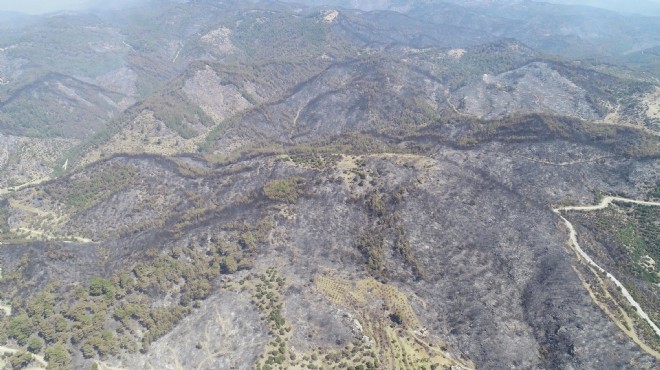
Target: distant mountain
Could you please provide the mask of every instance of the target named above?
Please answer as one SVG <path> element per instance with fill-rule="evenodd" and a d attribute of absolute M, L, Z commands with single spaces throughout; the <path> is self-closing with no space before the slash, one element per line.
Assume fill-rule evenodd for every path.
<path fill-rule="evenodd" d="M 0 11 L 0 29 L 7 30 L 26 26 L 34 23 L 38 21 L 36 17 L 21 13 L 15 12 Z"/>
<path fill-rule="evenodd" d="M 660 44 L 660 24 L 659 19 L 637 16 L 626 16 L 613 12 L 594 8 L 573 6 L 560 6 L 543 3 L 523 2 L 509 5 L 493 5 L 461 9 L 454 6 L 438 5 L 433 4 L 421 5 L 411 8 L 408 14 L 439 24 L 452 24 L 483 31 L 494 35 L 515 38 L 529 46 L 541 51 L 581 58 L 593 56 L 619 55 L 639 50 Z M 462 14 L 454 18 L 453 14 Z"/>
<path fill-rule="evenodd" d="M 644 16 L 638 15 L 623 14 L 600 8 L 585 6 L 548 4 L 544 2 L 528 1 L 422 1 L 393 1 L 356 2 L 344 1 L 308 1 L 307 4 L 319 6 L 338 6 L 368 10 L 396 10 L 439 27 L 453 25 L 495 36 L 515 38 L 533 48 L 553 54 L 569 55 L 575 58 L 598 56 L 619 55 L 637 51 L 654 46 L 660 45 L 660 18 L 649 17 L 652 13 L 644 13 Z"/>
<path fill-rule="evenodd" d="M 642 0 L 636 1 L 614 0 L 546 0 L 542 2 L 557 4 L 574 5 L 586 5 L 615 11 L 627 14 L 634 14 L 646 16 L 660 16 L 660 3 L 655 0 Z"/>

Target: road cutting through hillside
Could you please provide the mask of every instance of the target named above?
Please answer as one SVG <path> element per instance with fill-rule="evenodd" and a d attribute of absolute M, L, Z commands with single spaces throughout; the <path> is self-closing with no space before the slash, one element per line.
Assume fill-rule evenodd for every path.
<path fill-rule="evenodd" d="M 553 162 L 520 155 L 515 155 L 518 157 L 529 161 L 546 165 L 559 166 L 568 166 L 580 164 L 591 163 L 615 157 L 614 155 L 605 156 L 589 159 L 571 161 L 559 162 Z"/>
<path fill-rule="evenodd" d="M 7 194 L 13 191 L 17 191 L 32 185 L 35 185 L 40 184 L 47 181 L 51 179 L 50 177 L 46 177 L 38 179 L 13 187 L 4 188 L 0 188 L 0 196 Z"/>
<path fill-rule="evenodd" d="M 181 51 L 182 51 L 183 47 L 183 45 L 179 45 L 181 46 L 178 48 L 176 53 L 172 60 L 172 63 L 175 63 L 179 56 Z"/>
<path fill-rule="evenodd" d="M 22 232 L 27 233 L 31 236 L 36 238 L 51 241 L 61 241 L 65 243 L 71 243 L 73 242 L 89 244 L 95 242 L 91 239 L 78 236 L 61 237 L 53 236 L 48 233 L 41 230 L 33 229 L 24 227 L 20 227 L 16 230 Z"/>
<path fill-rule="evenodd" d="M 603 273 L 620 289 L 622 294 L 631 306 L 635 308 L 639 316 L 646 321 L 653 330 L 656 335 L 660 336 L 660 328 L 652 321 L 648 315 L 634 299 L 620 281 L 600 266 L 589 256 L 581 248 L 577 240 L 577 233 L 574 227 L 567 219 L 562 216 L 561 211 L 586 211 L 601 210 L 607 208 L 613 201 L 651 206 L 660 206 L 660 202 L 653 202 L 636 200 L 618 197 L 608 196 L 603 199 L 599 204 L 590 206 L 571 206 L 556 208 L 552 209 L 565 223 L 569 231 L 570 243 L 573 248 L 581 258 L 594 268 Z"/>

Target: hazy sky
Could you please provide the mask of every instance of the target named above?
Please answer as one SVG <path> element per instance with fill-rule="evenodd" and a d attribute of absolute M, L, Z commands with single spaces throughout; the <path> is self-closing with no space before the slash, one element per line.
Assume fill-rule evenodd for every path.
<path fill-rule="evenodd" d="M 15 11 L 33 14 L 43 13 L 66 9 L 81 9 L 88 5 L 89 1 L 87 0 L 0 0 L 0 10 L 5 11 Z"/>
<path fill-rule="evenodd" d="M 118 7 L 141 0 L 0 0 L 0 11 L 15 11 L 33 14 L 39 14 L 63 10 L 78 10 L 88 8 L 95 5 Z M 654 15 L 660 14 L 660 0 L 533 0 L 565 4 L 580 4 L 627 12 L 640 13 L 644 14 L 648 12 Z M 323 3 L 323 0 L 319 0 L 318 3 Z"/>
<path fill-rule="evenodd" d="M 0 0 L 0 11 L 14 11 L 32 14 L 40 14 L 63 10 L 79 10 L 91 7 L 95 5 L 119 7 L 136 2 L 141 0 L 54 0 Z"/>
<path fill-rule="evenodd" d="M 653 4 L 660 5 L 660 0 L 535 0 L 538 1 L 543 1 L 557 3 L 568 3 L 581 4 L 593 6 L 612 6 L 614 5 L 622 7 L 629 6 L 633 7 L 637 4 Z"/>
<path fill-rule="evenodd" d="M 573 4 L 586 5 L 608 9 L 622 12 L 643 14 L 646 15 L 660 15 L 660 0 L 534 0 L 537 1 L 542 1 L 561 4 Z"/>

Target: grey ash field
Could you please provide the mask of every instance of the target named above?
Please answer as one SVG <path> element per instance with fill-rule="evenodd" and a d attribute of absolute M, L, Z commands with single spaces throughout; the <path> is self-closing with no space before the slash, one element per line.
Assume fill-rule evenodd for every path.
<path fill-rule="evenodd" d="M 530 2 L 415 1 L 345 2 L 227 2 L 198 0 L 152 2 L 123 9 L 31 17 L 8 16 L 0 37 L 0 367 L 66 369 L 656 369 L 660 360 L 660 338 L 630 303 L 636 301 L 653 322 L 660 325 L 660 207 L 660 68 L 655 53 L 660 45 L 660 19 L 615 13 L 591 8 Z M 561 217 L 572 223 L 583 251 L 624 285 L 631 298 L 577 252 Z M 553 211 L 562 207 L 597 204 L 606 196 L 645 201 L 647 205 L 615 201 L 603 210 Z"/>

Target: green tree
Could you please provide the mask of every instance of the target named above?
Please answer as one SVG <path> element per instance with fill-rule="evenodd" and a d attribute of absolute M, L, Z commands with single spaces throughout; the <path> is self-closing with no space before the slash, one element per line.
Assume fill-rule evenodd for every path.
<path fill-rule="evenodd" d="M 82 353 L 84 358 L 92 358 L 95 354 L 96 352 L 93 345 L 90 340 L 83 343 L 81 347 L 81 351 Z M 92 340 L 94 339 L 93 337 Z"/>
<path fill-rule="evenodd" d="M 43 342 L 40 338 L 36 337 L 32 337 L 28 340 L 27 347 L 28 351 L 32 353 L 38 353 L 40 352 L 42 348 L 44 343 Z"/>
<path fill-rule="evenodd" d="M 58 342 L 54 345 L 46 348 L 44 358 L 48 363 L 47 369 L 52 370 L 62 370 L 69 369 L 71 365 L 71 359 L 70 355 L 66 349 L 62 344 Z"/>
<path fill-rule="evenodd" d="M 89 291 L 90 295 L 95 296 L 106 295 L 109 299 L 114 297 L 115 288 L 112 282 L 100 277 L 94 277 L 91 281 Z"/>
<path fill-rule="evenodd" d="M 229 256 L 223 257 L 221 265 L 222 272 L 226 274 L 232 274 L 236 272 L 238 268 L 237 264 L 233 256 L 231 255 L 227 255 Z"/>
<path fill-rule="evenodd" d="M 27 367 L 32 361 L 32 356 L 29 352 L 23 351 L 19 351 L 10 356 L 6 361 L 8 369 L 22 369 Z"/>
<path fill-rule="evenodd" d="M 251 253 L 256 251 L 257 244 L 257 240 L 253 233 L 248 231 L 242 234 L 239 240 L 239 244 L 242 245 L 240 246 Z"/>
<path fill-rule="evenodd" d="M 301 189 L 304 179 L 300 177 L 295 176 L 285 179 L 272 180 L 266 183 L 263 188 L 264 193 L 269 199 L 284 201 L 291 203 L 295 202 L 302 193 Z"/>
<path fill-rule="evenodd" d="M 11 320 L 9 324 L 9 337 L 15 339 L 19 345 L 23 346 L 26 344 L 27 340 L 32 333 L 32 322 L 27 314 L 23 313 L 23 314 L 18 315 Z"/>

